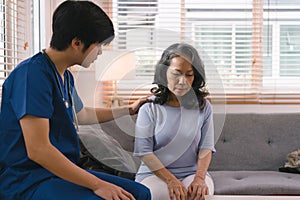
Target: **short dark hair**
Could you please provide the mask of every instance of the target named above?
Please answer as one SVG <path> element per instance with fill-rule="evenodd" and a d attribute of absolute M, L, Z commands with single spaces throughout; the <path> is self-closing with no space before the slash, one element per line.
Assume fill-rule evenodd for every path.
<path fill-rule="evenodd" d="M 101 8 L 95 4 L 89 1 L 73 1 L 69 0 L 62 3 L 58 6 L 54 12 L 52 22 L 52 30 L 53 32 L 50 44 L 51 47 L 58 50 L 64 50 L 70 45 L 72 40 L 76 38 L 82 41 L 85 45 L 83 50 L 85 51 L 91 44 L 99 42 L 104 44 L 104 45 L 109 43 L 113 40 L 114 36 L 114 30 L 112 22 L 105 12 Z"/>
<path fill-rule="evenodd" d="M 191 63 L 193 69 L 194 75 L 194 80 L 192 84 L 192 88 L 189 92 L 179 99 L 181 104 L 186 108 L 193 108 L 197 107 L 203 108 L 205 104 L 205 98 L 209 94 L 205 87 L 206 86 L 205 75 L 204 64 L 199 55 L 197 50 L 192 46 L 188 44 L 184 43 L 178 43 L 174 44 L 165 49 L 160 59 L 156 65 L 155 69 L 154 82 L 158 87 L 152 88 L 151 91 L 156 97 L 154 103 L 164 104 L 169 100 L 170 96 L 170 92 L 167 86 L 167 69 L 169 68 L 170 64 L 172 58 L 180 56 L 183 57 Z"/>

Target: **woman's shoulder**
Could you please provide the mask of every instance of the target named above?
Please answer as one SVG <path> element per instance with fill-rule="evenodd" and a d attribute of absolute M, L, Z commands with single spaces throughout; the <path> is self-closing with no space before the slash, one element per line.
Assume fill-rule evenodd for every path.
<path fill-rule="evenodd" d="M 205 105 L 206 103 L 205 107 L 211 107 L 212 105 L 211 106 L 211 101 L 209 99 L 205 98 L 204 101 L 205 99 Z"/>
<path fill-rule="evenodd" d="M 207 113 L 208 111 L 209 113 L 212 112 L 212 105 L 209 99 L 205 99 L 205 105 L 202 110 Z"/>
<path fill-rule="evenodd" d="M 140 110 L 144 110 L 144 111 L 148 110 L 152 110 L 158 106 L 159 106 L 161 105 L 154 103 L 152 100 L 151 102 L 147 102 L 142 105 L 140 109 Z"/>
<path fill-rule="evenodd" d="M 151 115 L 155 116 L 159 114 L 157 113 L 161 113 L 165 111 L 164 105 L 162 105 L 152 102 L 149 102 L 145 103 L 140 107 L 139 112 L 149 113 L 147 114 Z"/>

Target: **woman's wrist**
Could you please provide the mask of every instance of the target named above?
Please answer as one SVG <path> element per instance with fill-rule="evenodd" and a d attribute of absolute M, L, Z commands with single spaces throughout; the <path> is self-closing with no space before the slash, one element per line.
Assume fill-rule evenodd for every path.
<path fill-rule="evenodd" d="M 169 183 L 177 180 L 177 178 L 165 168 L 155 171 L 152 172 L 157 176 L 157 177 L 161 179 L 167 184 Z"/>
<path fill-rule="evenodd" d="M 198 180 L 205 181 L 206 175 L 196 174 L 194 178 L 196 180 Z"/>

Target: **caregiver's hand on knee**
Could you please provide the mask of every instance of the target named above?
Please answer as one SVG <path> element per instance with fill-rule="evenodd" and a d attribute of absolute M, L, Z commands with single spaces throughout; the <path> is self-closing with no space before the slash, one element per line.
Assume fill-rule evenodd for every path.
<path fill-rule="evenodd" d="M 131 194 L 120 187 L 117 186 L 108 182 L 102 181 L 101 184 L 98 185 L 96 189 L 94 189 L 94 193 L 100 197 L 106 200 L 135 200 L 135 199 Z"/>

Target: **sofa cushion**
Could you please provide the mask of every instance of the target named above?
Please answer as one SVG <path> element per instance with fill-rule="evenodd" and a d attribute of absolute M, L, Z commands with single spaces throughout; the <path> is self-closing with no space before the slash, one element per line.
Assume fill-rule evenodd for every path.
<path fill-rule="evenodd" d="M 133 174 L 138 170 L 139 160 L 133 157 L 132 153 L 124 150 L 121 146 L 118 141 L 113 138 L 110 134 L 102 130 L 99 124 L 94 124 L 92 125 L 81 125 L 79 128 L 78 135 L 80 139 L 81 143 L 81 149 L 82 157 L 81 162 L 86 161 L 88 162 L 82 163 L 82 167 L 95 170 L 96 171 L 103 171 L 116 174 L 119 173 L 114 170 L 125 172 L 124 175 L 128 172 Z M 105 165 L 106 166 L 112 169 L 105 171 Z M 87 161 L 87 157 L 89 158 Z"/>
<path fill-rule="evenodd" d="M 132 153 L 134 148 L 134 141 L 135 127 L 135 123 L 137 116 L 138 115 L 135 115 L 131 116 L 127 115 L 122 117 L 121 117 L 114 120 L 99 124 L 101 125 L 102 130 L 115 139 L 122 147 L 122 148 L 130 153 Z"/>
<path fill-rule="evenodd" d="M 210 173 L 214 181 L 215 187 L 215 194 L 218 195 L 263 195 L 286 194 L 296 194 L 300 195 L 300 174 L 296 174 L 286 173 L 274 171 L 211 171 Z"/>
<path fill-rule="evenodd" d="M 285 164 L 287 154 L 300 148 L 300 133 L 299 135 L 300 125 L 300 113 L 266 113 L 262 114 L 254 113 L 231 113 L 226 115 L 224 126 L 221 135 L 216 144 L 216 148 L 217 152 L 214 155 L 210 166 L 210 170 L 266 170 L 279 171 L 277 170 Z"/>

